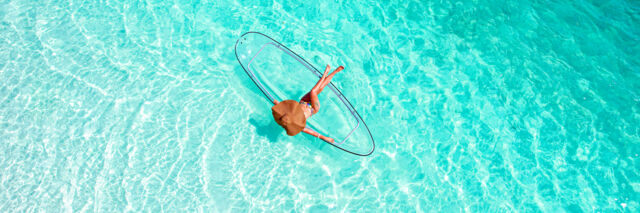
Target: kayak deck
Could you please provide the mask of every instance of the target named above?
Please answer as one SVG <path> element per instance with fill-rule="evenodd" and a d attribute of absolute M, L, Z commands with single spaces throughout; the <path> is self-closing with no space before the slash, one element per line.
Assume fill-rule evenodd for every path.
<path fill-rule="evenodd" d="M 322 73 L 298 55 L 285 46 L 265 35 L 257 32 L 249 32 L 242 35 L 238 40 L 235 47 L 236 58 L 244 70 L 258 87 L 269 101 L 291 99 L 296 100 L 310 90 L 321 77 Z M 348 100 L 333 83 L 330 83 L 319 96 L 321 107 L 320 112 L 307 120 L 307 127 L 322 134 L 335 139 L 335 143 L 328 143 L 340 149 L 355 155 L 364 156 L 370 155 L 375 150 L 375 143 L 367 126 Z"/>

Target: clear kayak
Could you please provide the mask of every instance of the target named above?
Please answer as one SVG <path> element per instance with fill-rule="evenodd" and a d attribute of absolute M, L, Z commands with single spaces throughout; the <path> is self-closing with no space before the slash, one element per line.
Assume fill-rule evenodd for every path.
<path fill-rule="evenodd" d="M 301 57 L 282 44 L 259 32 L 247 32 L 240 37 L 236 43 L 235 48 L 236 58 L 244 70 L 271 103 L 275 100 L 280 101 L 290 99 L 297 101 L 312 88 L 322 75 L 322 73 Z M 335 143 L 326 143 L 349 153 L 361 156 L 367 156 L 374 152 L 375 143 L 367 126 L 358 113 L 348 100 L 334 84 L 330 83 L 319 96 L 321 108 L 318 113 L 308 119 L 306 127 L 334 139 Z"/>

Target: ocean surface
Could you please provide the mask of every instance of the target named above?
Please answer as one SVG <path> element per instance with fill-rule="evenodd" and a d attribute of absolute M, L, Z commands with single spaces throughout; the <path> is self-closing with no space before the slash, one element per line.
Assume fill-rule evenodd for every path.
<path fill-rule="evenodd" d="M 149 211 L 298 212 L 594 212 L 640 212 L 640 2 L 635 0 L 569 1 L 218 1 L 138 1 L 116 0 L 94 1 L 56 1 L 0 0 L 0 211 L 95 212 Z M 317 67 L 345 65 L 346 69 L 332 81 L 351 102 L 371 130 L 377 150 L 368 158 L 351 155 L 310 136 L 288 137 L 271 118 L 270 105 L 237 62 L 234 52 L 235 41 L 246 31 L 260 31 L 283 43 Z"/>

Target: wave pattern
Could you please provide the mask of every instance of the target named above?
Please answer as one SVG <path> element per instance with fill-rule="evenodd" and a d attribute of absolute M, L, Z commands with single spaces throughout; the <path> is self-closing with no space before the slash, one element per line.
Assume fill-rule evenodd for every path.
<path fill-rule="evenodd" d="M 381 2 L 227 1 L 16 1 L 0 1 L 0 152 L 0 209 L 15 211 L 37 210 L 94 211 L 219 211 L 236 210 L 359 211 L 380 208 L 392 211 L 625 211 L 640 211 L 640 50 L 640 5 L 633 1 L 528 2 L 478 1 L 438 2 L 402 1 Z M 334 80 L 369 125 L 378 146 L 373 156 L 363 158 L 350 156 L 307 136 L 286 137 L 270 118 L 267 103 L 234 59 L 233 46 L 237 38 L 245 31 L 261 31 L 281 41 L 320 68 L 327 63 L 348 68 Z"/>

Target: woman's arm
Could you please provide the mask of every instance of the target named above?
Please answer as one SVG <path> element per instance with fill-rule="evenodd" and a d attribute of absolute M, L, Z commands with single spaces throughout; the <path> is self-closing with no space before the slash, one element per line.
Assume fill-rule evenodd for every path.
<path fill-rule="evenodd" d="M 321 139 L 328 142 L 334 143 L 334 139 L 324 136 L 320 134 L 319 133 L 307 128 L 305 128 L 304 127 L 303 132 L 313 136 Z"/>
<path fill-rule="evenodd" d="M 277 100 L 273 100 L 274 105 L 278 104 L 280 102 Z"/>

